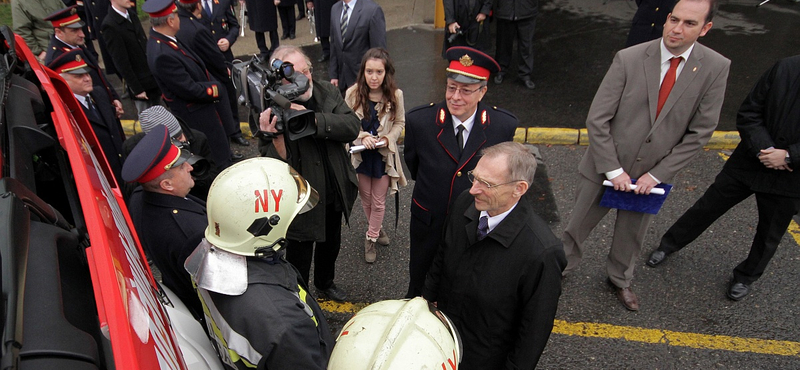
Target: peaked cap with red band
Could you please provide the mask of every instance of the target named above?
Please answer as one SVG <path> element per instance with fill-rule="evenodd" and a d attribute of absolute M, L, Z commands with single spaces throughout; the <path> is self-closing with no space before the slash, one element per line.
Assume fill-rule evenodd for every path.
<path fill-rule="evenodd" d="M 70 28 L 82 28 L 85 24 L 80 18 L 77 13 L 77 4 L 69 7 L 61 9 L 52 13 L 42 20 L 51 22 L 52 26 L 55 28 L 59 28 L 63 27 Z"/>
<path fill-rule="evenodd" d="M 177 12 L 177 8 L 173 0 L 147 0 L 142 7 L 142 10 L 146 12 L 151 18 L 155 18 L 164 17 L 176 12 Z"/>
<path fill-rule="evenodd" d="M 472 84 L 487 81 L 491 73 L 495 73 L 500 71 L 500 66 L 492 57 L 478 50 L 469 47 L 459 46 L 448 48 L 445 54 L 446 58 L 451 62 L 446 70 L 448 72 L 447 77 L 461 83 Z"/>
<path fill-rule="evenodd" d="M 49 63 L 47 67 L 60 74 L 64 73 L 73 74 L 83 74 L 90 73 L 90 69 L 86 61 L 85 53 L 79 48 L 75 48 L 61 55 Z"/>
<path fill-rule="evenodd" d="M 145 135 L 145 136 L 133 149 L 123 164 L 122 173 L 123 180 L 127 182 L 133 182 L 146 183 L 156 178 L 172 168 L 176 168 L 188 159 L 188 155 L 182 155 L 182 151 L 176 146 L 172 144 L 168 129 L 163 125 L 158 125 Z"/>

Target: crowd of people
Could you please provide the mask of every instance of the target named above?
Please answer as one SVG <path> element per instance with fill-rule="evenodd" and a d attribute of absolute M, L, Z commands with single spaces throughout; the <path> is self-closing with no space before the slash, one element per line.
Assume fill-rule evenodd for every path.
<path fill-rule="evenodd" d="M 508 77 L 514 39 L 518 49 L 517 78 L 526 88 L 533 89 L 533 33 L 538 12 L 537 0 L 444 0 L 446 81 L 444 101 L 406 109 L 386 40 L 386 25 L 382 8 L 371 0 L 245 1 L 261 59 L 285 61 L 309 81 L 307 90 L 291 101 L 290 111 L 309 111 L 311 134 L 289 137 L 270 107 L 258 116 L 257 146 L 260 158 L 243 161 L 230 144 L 251 145 L 240 130 L 236 93 L 230 75 L 231 50 L 240 28 L 232 0 L 148 0 L 143 6 L 153 28 L 146 34 L 129 0 L 111 0 L 103 13 L 83 3 L 65 7 L 40 1 L 17 22 L 27 5 L 15 4 L 15 23 L 41 61 L 64 78 L 93 129 L 115 179 L 120 183 L 143 247 L 162 274 L 163 283 L 180 297 L 198 321 L 205 322 L 223 361 L 232 368 L 325 368 L 334 343 L 320 308 L 307 290 L 312 283 L 320 297 L 344 303 L 348 292 L 335 283 L 335 266 L 341 247 L 342 223 L 348 223 L 357 197 L 368 222 L 364 235 L 364 262 L 374 263 L 391 240 L 383 228 L 386 200 L 407 185 L 403 159 L 415 184 L 410 203 L 408 300 L 422 296 L 449 317 L 464 345 L 461 369 L 535 368 L 552 329 L 564 278 L 579 267 L 588 235 L 611 208 L 600 204 L 609 181 L 613 190 L 646 196 L 661 183 L 668 183 L 706 144 L 719 121 L 731 60 L 696 41 L 712 28 L 717 0 L 641 1 L 628 38 L 628 46 L 617 53 L 592 102 L 586 121 L 590 145 L 576 169 L 580 175 L 573 211 L 560 239 L 534 211 L 524 196 L 533 184 L 538 161 L 527 147 L 512 141 L 520 120 L 511 112 L 483 102 L 490 80 L 499 85 Z M 761 78 L 741 107 L 736 122 L 743 140 L 708 191 L 668 231 L 645 264 L 654 268 L 691 242 L 735 204 L 755 193 L 760 218 L 749 257 L 735 268 L 726 296 L 735 301 L 744 298 L 764 271 L 791 219 L 800 209 L 800 175 L 793 167 L 800 159 L 800 105 L 793 81 L 800 80 L 800 58 L 782 59 Z M 640 301 L 630 286 L 653 214 L 619 208 L 606 266 L 609 284 L 626 310 L 639 311 Z M 283 40 L 296 38 L 295 8 L 314 12 L 322 51 L 319 62 L 328 61 L 329 80 L 314 78 L 310 57 L 298 46 L 279 44 L 277 16 L 280 12 Z M 110 64 L 125 83 L 124 95 L 134 100 L 143 133 L 126 139 L 120 124 L 122 98 L 107 81 Z M 231 255 L 223 259 L 233 272 L 225 285 L 203 273 L 202 264 L 216 263 L 212 246 Z M 273 310 L 286 320 L 280 325 L 262 322 L 267 315 L 249 315 L 265 298 L 273 304 L 256 310 Z M 101 68 L 89 37 L 98 39 L 106 70 Z M 497 22 L 494 58 L 489 21 Z"/>

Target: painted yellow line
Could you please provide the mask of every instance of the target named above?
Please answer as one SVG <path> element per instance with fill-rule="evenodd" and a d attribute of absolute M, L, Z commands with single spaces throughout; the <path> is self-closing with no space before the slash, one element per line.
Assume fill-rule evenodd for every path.
<path fill-rule="evenodd" d="M 527 138 L 525 142 L 529 144 L 541 144 L 564 145 L 573 145 L 578 144 L 579 133 L 578 130 L 562 128 L 539 128 L 531 127 L 527 129 Z"/>
<path fill-rule="evenodd" d="M 618 326 L 607 324 L 588 323 L 584 322 L 571 323 L 561 320 L 554 320 L 553 333 L 562 335 L 616 339 L 623 339 L 628 341 L 703 349 L 720 350 L 800 357 L 800 343 L 788 341 L 769 340 L 754 338 L 743 338 L 719 335 L 714 335 L 678 332 L 666 330 L 651 329 L 636 327 Z"/>
<path fill-rule="evenodd" d="M 334 313 L 347 313 L 354 314 L 370 304 L 371 303 L 358 303 L 344 302 L 340 303 L 333 301 L 320 299 L 316 299 L 321 309 L 327 312 Z"/>

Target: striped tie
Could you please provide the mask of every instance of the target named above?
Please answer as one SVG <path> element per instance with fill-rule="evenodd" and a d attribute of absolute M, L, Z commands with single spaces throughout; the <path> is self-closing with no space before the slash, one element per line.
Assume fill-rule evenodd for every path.
<path fill-rule="evenodd" d="M 348 14 L 349 6 L 345 2 L 344 6 L 344 10 L 341 18 L 340 27 L 342 38 L 343 42 L 344 41 L 349 19 Z"/>

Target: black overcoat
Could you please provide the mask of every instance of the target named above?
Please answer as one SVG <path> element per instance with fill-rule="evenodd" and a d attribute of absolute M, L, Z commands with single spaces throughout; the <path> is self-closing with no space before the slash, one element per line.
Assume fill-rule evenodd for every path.
<path fill-rule="evenodd" d="M 253 32 L 270 32 L 277 31 L 278 23 L 277 9 L 272 0 L 246 0 L 248 25 Z"/>
<path fill-rule="evenodd" d="M 132 91 L 134 96 L 146 91 L 150 99 L 155 98 L 150 94 L 157 95 L 161 94 L 155 79 L 148 66 L 146 53 L 147 47 L 147 36 L 133 8 L 128 10 L 132 16 L 130 22 L 113 10 L 105 17 L 101 26 L 101 31 L 106 37 L 106 46 L 115 63 L 115 67 L 125 80 L 126 85 Z"/>

